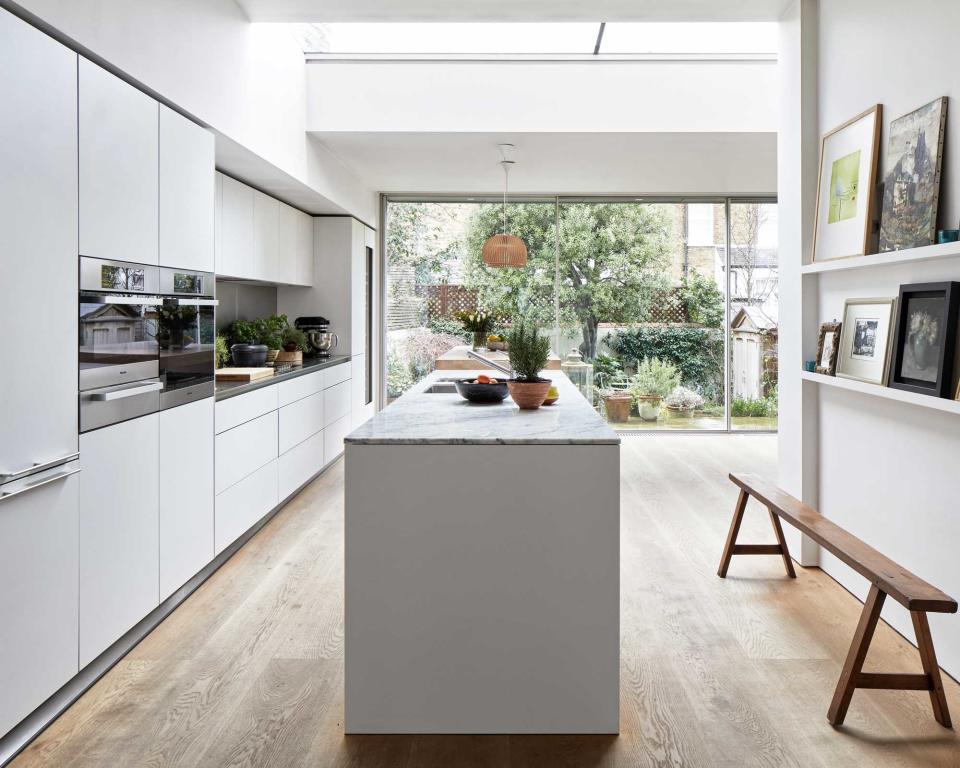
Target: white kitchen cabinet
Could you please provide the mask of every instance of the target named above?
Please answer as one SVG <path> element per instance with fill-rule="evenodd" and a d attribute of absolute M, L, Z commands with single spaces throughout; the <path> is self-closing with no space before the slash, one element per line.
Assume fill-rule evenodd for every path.
<path fill-rule="evenodd" d="M 219 434 L 272 411 L 276 411 L 278 407 L 278 391 L 282 392 L 279 386 L 267 386 L 217 402 L 215 408 L 215 432 Z"/>
<path fill-rule="evenodd" d="M 278 450 L 281 455 L 302 441 L 322 430 L 324 426 L 324 393 L 318 392 L 284 407 L 279 410 L 279 441 Z"/>
<path fill-rule="evenodd" d="M 81 462 L 79 548 L 79 661 L 82 669 L 159 604 L 159 414 L 151 414 L 83 434 L 80 439 Z"/>
<path fill-rule="evenodd" d="M 77 196 L 77 55 L 5 10 L 0 10 L 0 151 L 0 257 L 4 265 L 4 295 L 0 307 L 0 359 L 4 368 L 0 401 L 0 474 L 10 474 L 76 453 L 78 444 L 77 386 L 78 201 Z"/>
<path fill-rule="evenodd" d="M 267 281 L 278 281 L 279 271 L 279 243 L 280 205 L 279 201 L 257 190 L 253 190 L 253 279 Z"/>
<path fill-rule="evenodd" d="M 214 262 L 215 266 L 214 271 L 219 274 L 223 272 L 223 247 L 222 218 L 223 176 L 218 171 L 215 175 L 214 226 L 214 253 L 215 257 Z"/>
<path fill-rule="evenodd" d="M 159 415 L 159 598 L 162 602 L 214 558 L 214 402 L 212 397 L 162 411 Z"/>
<path fill-rule="evenodd" d="M 0 736 L 7 732 L 77 673 L 78 621 L 78 546 L 79 476 L 74 473 L 78 465 L 74 462 L 4 487 L 4 493 L 23 492 L 0 500 L 0 619 Z M 1 61 L 7 49 L 4 18 L 0 18 Z"/>
<path fill-rule="evenodd" d="M 279 500 L 284 501 L 321 470 L 324 465 L 324 433 L 320 431 L 296 445 L 279 457 Z"/>
<path fill-rule="evenodd" d="M 291 206 L 279 202 L 278 236 L 279 240 L 276 278 L 277 282 L 293 285 L 298 283 L 298 237 L 299 233 L 298 224 L 301 213 Z"/>
<path fill-rule="evenodd" d="M 216 436 L 215 459 L 215 485 L 217 494 L 221 493 L 278 456 L 278 411 L 273 411 Z"/>
<path fill-rule="evenodd" d="M 301 286 L 312 286 L 314 277 L 314 233 L 313 216 L 298 211 L 296 222 L 297 233 L 296 238 L 296 270 L 294 283 Z"/>
<path fill-rule="evenodd" d="M 217 271 L 224 276 L 250 278 L 254 276 L 253 212 L 254 206 L 254 189 L 228 176 L 220 174 L 220 181 L 222 186 L 221 201 L 221 264 Z"/>
<path fill-rule="evenodd" d="M 214 137 L 210 132 L 163 105 L 159 105 L 159 263 L 164 266 L 211 272 L 215 270 L 214 241 L 216 187 Z"/>
<path fill-rule="evenodd" d="M 353 357 L 350 362 L 351 370 L 351 400 L 352 422 L 353 428 L 357 428 L 374 415 L 375 411 L 372 388 L 368 386 L 367 372 L 368 356 L 361 354 Z"/>
<path fill-rule="evenodd" d="M 351 368 L 349 361 L 345 361 L 324 370 L 324 388 L 326 389 L 342 382 L 347 381 L 351 378 Z"/>
<path fill-rule="evenodd" d="M 282 407 L 309 396 L 323 391 L 325 387 L 325 373 L 323 369 L 312 373 L 306 374 L 278 383 L 277 388 L 279 399 L 279 405 Z"/>
<path fill-rule="evenodd" d="M 323 418 L 324 426 L 328 426 L 340 419 L 351 416 L 352 402 L 351 382 L 349 379 L 324 390 L 324 397 Z"/>
<path fill-rule="evenodd" d="M 348 434 L 352 431 L 352 418 L 348 412 L 348 414 L 324 429 L 324 461 L 326 465 L 337 459 L 343 453 L 344 447 L 344 440 Z"/>
<path fill-rule="evenodd" d="M 215 544 L 217 555 L 221 552 L 276 506 L 278 502 L 278 462 L 275 457 L 273 460 L 217 496 L 215 506 Z"/>
<path fill-rule="evenodd" d="M 86 59 L 80 56 L 78 77 L 79 153 L 79 254 L 86 256 L 158 265 L 158 223 L 159 193 L 158 170 L 158 135 L 159 105 L 155 100 Z"/>

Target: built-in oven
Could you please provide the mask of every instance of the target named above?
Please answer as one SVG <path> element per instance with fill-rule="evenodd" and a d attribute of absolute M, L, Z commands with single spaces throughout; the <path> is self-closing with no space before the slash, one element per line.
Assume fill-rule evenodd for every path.
<path fill-rule="evenodd" d="M 214 394 L 215 347 L 214 279 L 212 274 L 81 257 L 79 308 L 79 372 L 80 432 L 85 432 Z"/>

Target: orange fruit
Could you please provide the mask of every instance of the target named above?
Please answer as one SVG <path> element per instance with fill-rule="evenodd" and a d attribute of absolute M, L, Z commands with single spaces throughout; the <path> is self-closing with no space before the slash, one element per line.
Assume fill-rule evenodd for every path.
<path fill-rule="evenodd" d="M 476 379 L 476 383 L 485 384 L 491 381 L 490 377 L 484 374 L 479 374 Z"/>

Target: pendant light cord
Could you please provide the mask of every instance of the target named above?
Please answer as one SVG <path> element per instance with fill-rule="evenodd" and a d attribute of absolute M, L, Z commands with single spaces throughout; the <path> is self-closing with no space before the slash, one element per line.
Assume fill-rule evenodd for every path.
<path fill-rule="evenodd" d="M 505 159 L 501 161 L 504 171 L 504 183 L 503 206 L 502 216 L 503 222 L 503 234 L 506 235 L 507 231 L 507 215 L 506 206 L 507 202 L 508 180 L 509 166 L 508 161 Z"/>

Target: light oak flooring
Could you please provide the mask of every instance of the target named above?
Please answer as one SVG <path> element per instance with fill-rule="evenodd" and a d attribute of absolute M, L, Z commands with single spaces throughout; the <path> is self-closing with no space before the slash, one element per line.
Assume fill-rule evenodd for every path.
<path fill-rule="evenodd" d="M 835 731 L 826 721 L 826 711 L 860 611 L 860 603 L 820 571 L 800 569 L 796 582 L 785 579 L 780 558 L 735 558 L 727 581 L 714 575 L 737 492 L 725 477 L 729 470 L 774 473 L 776 444 L 773 436 L 664 436 L 625 438 L 622 454 L 622 557 L 621 734 L 617 737 L 537 736 L 344 736 L 342 732 L 342 465 L 336 465 L 301 494 L 200 589 L 13 762 L 15 767 L 231 766 L 691 766 L 960 766 L 960 740 L 933 720 L 927 695 L 919 692 L 857 691 L 845 727 Z M 886 625 L 880 626 L 866 667 L 891 671 L 920 671 L 916 651 Z M 767 515 L 751 502 L 742 541 L 772 541 Z M 960 688 L 947 679 L 947 695 L 955 719 L 960 717 Z"/>

